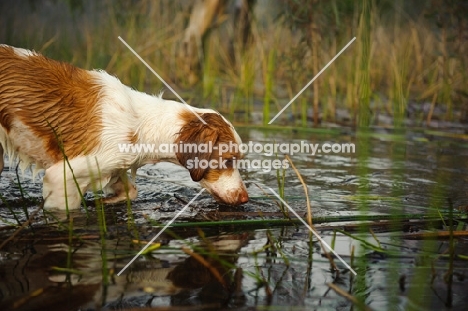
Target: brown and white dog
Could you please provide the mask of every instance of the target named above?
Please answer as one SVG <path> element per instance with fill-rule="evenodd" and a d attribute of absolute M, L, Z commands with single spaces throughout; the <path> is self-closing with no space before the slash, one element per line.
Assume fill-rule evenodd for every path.
<path fill-rule="evenodd" d="M 49 59 L 35 52 L 0 44 L 0 168 L 2 168 L 4 151 L 12 159 L 18 158 L 23 169 L 35 164 L 35 170 L 46 169 L 43 181 L 43 195 L 46 208 L 79 208 L 81 200 L 80 194 L 92 189 L 97 185 L 112 196 L 105 199 L 107 204 L 137 197 L 136 187 L 127 177 L 127 170 L 135 170 L 145 164 L 166 161 L 188 167 L 192 180 L 200 182 L 218 201 L 237 206 L 248 201 L 248 195 L 238 170 L 232 164 L 232 159 L 239 159 L 243 155 L 236 149 L 220 154 L 216 147 L 206 152 L 197 151 L 186 153 L 175 150 L 166 153 L 154 152 L 121 152 L 118 144 L 152 144 L 156 145 L 186 143 L 199 144 L 212 142 L 215 147 L 220 144 L 240 144 L 241 140 L 231 124 L 217 112 L 209 109 L 197 109 L 181 103 L 167 100 L 136 91 L 124 85 L 116 78 L 103 71 L 87 71 L 62 62 Z M 218 168 L 188 166 L 196 157 L 200 160 L 221 159 L 227 164 Z"/>

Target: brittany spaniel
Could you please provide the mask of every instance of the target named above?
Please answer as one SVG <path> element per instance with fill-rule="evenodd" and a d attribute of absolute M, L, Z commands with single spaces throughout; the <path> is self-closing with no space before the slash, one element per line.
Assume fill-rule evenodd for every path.
<path fill-rule="evenodd" d="M 187 167 L 193 180 L 198 182 L 211 193 L 217 201 L 237 206 L 248 201 L 248 193 L 239 173 L 232 161 L 242 157 L 238 147 L 223 153 L 216 147 L 222 144 L 240 146 L 241 140 L 231 124 L 217 112 L 209 109 L 200 109 L 136 91 L 124 85 L 116 78 L 103 71 L 87 71 L 62 62 L 49 59 L 33 51 L 0 44 L 0 168 L 3 168 L 3 153 L 9 154 L 10 159 L 19 159 L 20 167 L 24 169 L 34 164 L 34 171 L 44 169 L 43 188 L 44 206 L 48 208 L 69 209 L 79 208 L 82 194 L 89 190 L 101 189 L 112 196 L 103 199 L 106 204 L 137 198 L 136 185 L 126 176 L 129 169 L 134 173 L 142 165 L 163 161 L 170 162 Z M 213 147 L 208 150 L 184 148 L 171 148 L 166 152 L 141 150 L 123 153 L 119 146 L 138 144 L 160 146 L 167 144 L 179 146 L 186 144 L 207 144 Z M 224 162 L 220 166 L 193 165 L 203 160 Z"/>

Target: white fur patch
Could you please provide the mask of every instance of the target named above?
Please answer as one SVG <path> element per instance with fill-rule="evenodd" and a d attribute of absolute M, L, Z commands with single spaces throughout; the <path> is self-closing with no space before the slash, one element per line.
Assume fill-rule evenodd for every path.
<path fill-rule="evenodd" d="M 20 170 L 23 171 L 29 168 L 32 168 L 33 178 L 34 179 L 38 172 L 44 168 L 53 165 L 53 160 L 47 156 L 44 151 L 44 147 L 41 140 L 31 132 L 29 128 L 19 121 L 15 120 L 11 123 L 11 128 L 8 136 L 2 126 L 0 129 L 0 143 L 4 148 L 9 160 L 10 164 L 11 165 L 18 161 Z"/>
<path fill-rule="evenodd" d="M 6 47 L 11 48 L 14 50 L 15 54 L 21 57 L 25 57 L 36 56 L 39 55 L 34 51 L 21 48 L 12 47 L 4 44 L 0 44 L 0 47 Z"/>
<path fill-rule="evenodd" d="M 174 143 L 186 121 L 180 116 L 190 108 L 182 103 L 163 99 L 159 96 L 153 96 L 133 90 L 123 84 L 116 78 L 103 71 L 89 71 L 89 78 L 101 86 L 97 102 L 89 103 L 92 107 L 97 106 L 100 118 L 94 122 L 102 122 L 102 131 L 94 148 L 87 155 L 82 154 L 68 159 L 71 169 L 61 161 L 50 157 L 45 150 L 47 143 L 46 138 L 36 136 L 36 132 L 21 122 L 19 118 L 13 114 L 8 132 L 0 125 L 0 143 L 11 161 L 19 160 L 22 171 L 35 164 L 34 173 L 42 168 L 46 169 L 43 181 L 43 194 L 46 208 L 59 208 L 64 209 L 66 205 L 71 209 L 79 208 L 81 202 L 80 193 L 101 188 L 116 190 L 122 188 L 123 183 L 111 183 L 129 169 L 135 170 L 145 164 L 163 161 L 181 165 L 178 161 L 175 153 L 142 152 L 138 153 L 120 152 L 119 143 L 135 143 L 161 145 Z M 246 201 L 248 195 L 238 170 L 220 172 L 218 180 L 211 183 L 202 180 L 201 184 L 211 193 L 226 203 L 238 204 Z M 16 55 L 24 58 L 40 55 L 33 51 L 12 47 Z M 223 118 L 233 133 L 235 140 L 240 144 L 240 138 L 230 123 Z M 193 108 L 198 113 L 218 113 L 214 110 Z M 65 126 L 74 126 L 71 122 Z M 62 103 L 52 103 L 57 106 Z M 34 91 L 40 92 L 43 90 L 39 89 Z"/>

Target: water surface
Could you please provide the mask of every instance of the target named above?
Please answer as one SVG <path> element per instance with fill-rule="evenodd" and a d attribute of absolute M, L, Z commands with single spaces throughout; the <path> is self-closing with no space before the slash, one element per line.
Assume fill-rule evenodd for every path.
<path fill-rule="evenodd" d="M 465 310 L 468 300 L 465 294 L 467 270 L 468 240 L 462 236 L 454 241 L 453 251 L 458 255 L 453 262 L 453 274 L 448 273 L 450 244 L 447 239 L 414 239 L 414 234 L 444 231 L 449 223 L 446 216 L 451 205 L 457 213 L 468 207 L 468 142 L 461 136 L 409 129 L 401 134 L 380 128 L 365 136 L 344 129 L 312 131 L 267 131 L 255 128 L 239 128 L 243 141 L 302 143 L 356 143 L 356 154 L 299 154 L 290 157 L 307 185 L 317 231 L 356 272 L 356 277 L 337 259 L 333 268 L 316 238 L 311 238 L 308 230 L 298 222 L 274 223 L 285 218 L 267 187 L 279 192 L 277 172 L 251 169 L 241 171 L 252 200 L 240 209 L 219 205 L 207 194 L 203 194 L 176 222 L 178 226 L 165 231 L 157 240 L 162 246 L 137 259 L 120 277 L 116 275 L 160 229 L 156 224 L 170 220 L 199 190 L 197 184 L 190 181 L 188 172 L 173 165 L 161 164 L 141 168 L 138 172 L 139 197 L 132 203 L 130 215 L 126 204 L 107 206 L 102 215 L 91 196 L 87 194 L 88 214 L 82 209 L 71 214 L 72 223 L 63 212 L 34 212 L 40 200 L 41 184 L 29 181 L 27 171 L 19 186 L 14 168 L 2 173 L 0 184 L 3 199 L 0 205 L 0 241 L 11 239 L 0 251 L 0 310 L 102 310 L 153 307 L 194 307 L 198 309 L 245 309 L 249 307 L 283 309 L 286 305 L 298 310 L 350 310 L 353 304 L 326 285 L 333 283 L 375 310 L 400 309 Z M 284 171 L 285 201 L 302 216 L 306 216 L 306 202 L 303 186 L 292 168 Z M 13 237 L 16 223 L 26 221 L 25 209 L 32 216 L 32 224 Z M 466 217 L 457 214 L 454 223 L 456 231 L 466 230 Z M 262 154 L 247 154 L 246 159 L 276 159 Z M 358 225 L 357 216 L 368 217 L 365 228 Z M 105 214 L 105 232 L 100 216 Z M 387 215 L 394 217 L 389 223 Z"/>

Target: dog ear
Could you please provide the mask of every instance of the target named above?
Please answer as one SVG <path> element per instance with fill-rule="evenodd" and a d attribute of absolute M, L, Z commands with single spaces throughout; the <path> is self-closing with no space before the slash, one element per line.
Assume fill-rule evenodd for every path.
<path fill-rule="evenodd" d="M 176 140 L 176 142 L 180 149 L 176 151 L 176 156 L 180 164 L 189 169 L 192 180 L 197 182 L 201 180 L 208 168 L 208 165 L 203 165 L 203 169 L 199 164 L 201 160 L 206 160 L 202 162 L 209 162 L 213 151 L 209 146 L 209 142 L 212 142 L 211 146 L 215 145 L 218 139 L 218 130 L 208 123 L 204 124 L 197 117 L 192 114 L 190 121 L 185 124 L 181 129 Z M 205 144 L 206 150 L 200 150 L 201 144 Z M 188 162 L 192 159 L 191 163 Z"/>

